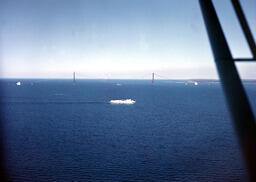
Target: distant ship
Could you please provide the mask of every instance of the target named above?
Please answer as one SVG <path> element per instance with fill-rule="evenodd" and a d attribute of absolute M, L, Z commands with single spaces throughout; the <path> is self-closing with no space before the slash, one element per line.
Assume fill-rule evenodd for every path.
<path fill-rule="evenodd" d="M 110 100 L 109 103 L 112 104 L 133 104 L 137 101 L 130 99 L 125 99 L 123 100 Z"/>

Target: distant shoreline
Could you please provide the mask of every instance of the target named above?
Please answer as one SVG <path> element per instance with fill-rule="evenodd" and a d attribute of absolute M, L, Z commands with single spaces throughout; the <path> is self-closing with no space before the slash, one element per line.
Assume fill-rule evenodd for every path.
<path fill-rule="evenodd" d="M 156 81 L 168 81 L 177 82 L 192 83 L 196 82 L 200 84 L 215 83 L 220 83 L 220 80 L 218 79 L 156 79 Z M 0 78 L 0 80 L 72 80 L 72 78 Z M 128 80 L 141 81 L 152 80 L 150 79 L 127 79 L 119 78 L 121 79 L 116 78 L 114 79 L 96 78 L 77 78 L 77 80 L 101 80 L 108 81 L 106 80 L 113 81 L 122 81 Z M 256 79 L 241 79 L 243 83 L 256 83 Z"/>

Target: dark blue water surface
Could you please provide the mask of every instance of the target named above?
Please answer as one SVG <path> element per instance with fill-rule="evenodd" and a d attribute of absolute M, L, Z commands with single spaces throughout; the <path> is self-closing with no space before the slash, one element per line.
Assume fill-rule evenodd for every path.
<path fill-rule="evenodd" d="M 191 84 L 177 83 L 173 81 L 157 81 L 153 87 L 150 81 L 120 80 L 78 80 L 76 86 L 69 80 L 22 80 L 22 86 L 16 86 L 16 80 L 2 80 L 2 98 L 1 102 L 4 122 L 6 159 L 9 179 L 13 181 L 138 181 L 248 181 L 247 173 L 237 141 L 236 137 L 221 88 L 219 84 L 200 84 L 196 86 Z M 137 101 L 132 105 L 115 105 L 107 103 L 112 99 L 132 99 Z M 256 85 L 251 84 L 246 86 L 249 95 L 254 107 L 256 98 Z M 115 83 L 121 83 L 120 87 Z"/>

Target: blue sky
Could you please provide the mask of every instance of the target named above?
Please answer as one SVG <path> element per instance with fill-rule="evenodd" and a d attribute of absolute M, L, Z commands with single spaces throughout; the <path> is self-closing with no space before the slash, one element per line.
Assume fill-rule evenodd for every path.
<path fill-rule="evenodd" d="M 214 62 L 200 10 L 198 0 L 1 0 L 0 5 L 0 19 L 1 23 L 0 34 L 0 46 L 1 72 L 0 77 L 11 78 L 71 78 L 74 70 L 82 77 L 94 78 L 150 78 L 153 71 L 169 79 L 203 78 L 217 78 Z M 251 55 L 229 0 L 213 0 L 215 6 L 234 57 L 250 57 Z M 252 0 L 240 0 L 255 38 L 256 36 L 256 2 Z M 241 63 L 237 66 L 243 78 L 256 78 L 256 63 Z"/>

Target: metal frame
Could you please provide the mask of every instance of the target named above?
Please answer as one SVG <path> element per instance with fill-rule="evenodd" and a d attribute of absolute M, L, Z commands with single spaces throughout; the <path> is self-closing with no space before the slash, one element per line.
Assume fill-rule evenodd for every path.
<path fill-rule="evenodd" d="M 246 163 L 248 168 L 250 179 L 252 181 L 256 181 L 256 129 L 255 120 L 245 91 L 238 73 L 234 61 L 250 61 L 254 59 L 233 59 L 227 42 L 219 21 L 215 10 L 211 0 L 199 0 L 203 16 L 209 39 L 215 62 L 217 69 L 226 98 L 233 121 L 239 140 L 241 148 L 243 152 Z M 241 12 L 236 11 L 239 17 L 241 22 L 245 22 L 245 18 L 241 18 Z M 233 2 L 237 3 L 237 0 L 233 0 Z M 244 31 L 246 35 L 249 31 Z M 237 4 L 234 5 L 238 8 Z"/>
<path fill-rule="evenodd" d="M 235 10 L 237 17 L 242 28 L 243 32 L 245 36 L 249 46 L 254 59 L 255 60 L 251 59 L 253 60 L 251 61 L 255 61 L 256 57 L 256 45 L 254 41 L 253 36 L 250 30 L 249 26 L 247 22 L 241 6 L 239 0 L 232 0 L 232 4 Z"/>

